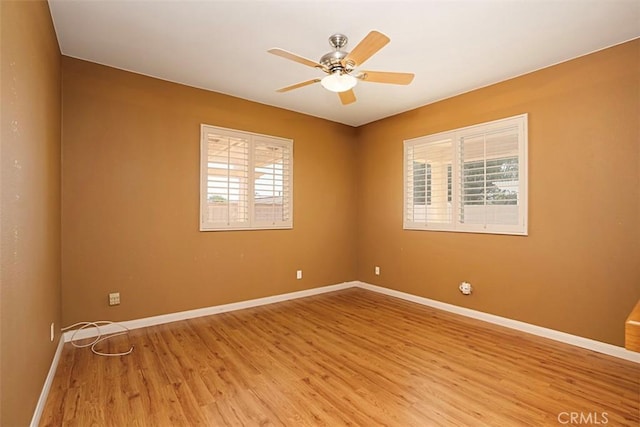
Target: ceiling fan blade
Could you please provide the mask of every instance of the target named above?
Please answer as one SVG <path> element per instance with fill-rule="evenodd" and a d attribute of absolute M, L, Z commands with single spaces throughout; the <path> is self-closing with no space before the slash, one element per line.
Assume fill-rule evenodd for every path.
<path fill-rule="evenodd" d="M 313 79 L 311 80 L 310 80 L 299 83 L 279 89 L 276 91 L 282 93 L 309 85 L 320 82 L 322 80 L 320 79 Z"/>
<path fill-rule="evenodd" d="M 300 56 L 284 50 L 277 48 L 273 48 L 268 50 L 269 53 L 294 61 L 313 68 L 323 68 L 322 65 L 316 62 Z"/>
<path fill-rule="evenodd" d="M 346 64 L 353 61 L 354 66 L 359 66 L 376 53 L 390 41 L 389 37 L 375 30 L 369 33 L 344 59 L 341 63 Z"/>
<path fill-rule="evenodd" d="M 343 92 L 339 92 L 338 94 L 343 105 L 347 105 L 352 103 L 356 101 L 355 92 L 351 89 Z"/>
<path fill-rule="evenodd" d="M 403 85 L 407 85 L 411 83 L 414 77 L 413 73 L 384 72 L 378 71 L 361 71 L 358 78 L 364 81 L 378 83 L 382 83 Z"/>

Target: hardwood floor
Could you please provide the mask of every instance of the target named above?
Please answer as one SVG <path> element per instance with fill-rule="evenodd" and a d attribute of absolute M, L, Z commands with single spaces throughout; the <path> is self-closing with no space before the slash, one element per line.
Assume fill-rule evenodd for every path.
<path fill-rule="evenodd" d="M 354 288 L 327 294 L 137 330 L 102 347 L 102 351 L 126 351 L 132 343 L 136 347 L 131 355 L 112 358 L 94 356 L 89 349 L 77 349 L 66 343 L 40 426 L 210 426 L 275 425 L 298 426 L 386 425 L 395 426 L 519 426 L 607 424 L 611 426 L 639 426 L 640 365 L 360 289 Z"/>

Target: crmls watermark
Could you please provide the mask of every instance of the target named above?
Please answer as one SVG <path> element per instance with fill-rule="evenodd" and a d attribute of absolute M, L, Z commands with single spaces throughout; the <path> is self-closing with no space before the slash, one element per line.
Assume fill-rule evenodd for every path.
<path fill-rule="evenodd" d="M 557 417 L 557 419 L 560 424 L 583 425 L 606 425 L 609 421 L 607 412 L 579 412 L 574 411 L 570 412 L 560 412 Z"/>

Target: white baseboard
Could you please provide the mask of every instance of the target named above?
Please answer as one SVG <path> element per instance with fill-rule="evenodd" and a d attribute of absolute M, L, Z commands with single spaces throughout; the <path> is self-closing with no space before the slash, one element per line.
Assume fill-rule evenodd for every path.
<path fill-rule="evenodd" d="M 65 341 L 61 335 L 53 359 L 42 390 L 37 403 L 30 425 L 32 427 L 38 427 L 49 394 L 55 375 Z"/>
<path fill-rule="evenodd" d="M 528 333 L 612 356 L 638 363 L 640 363 L 640 353 L 630 351 L 625 348 L 570 334 L 491 314 L 446 303 L 366 283 L 362 282 L 355 282 L 355 286 L 372 291 L 446 311 Z"/>
<path fill-rule="evenodd" d="M 640 353 L 630 351 L 625 348 L 535 325 L 479 311 L 458 306 L 358 281 L 351 281 L 338 284 L 233 303 L 180 312 L 121 322 L 118 324 L 130 329 L 135 329 L 199 317 L 248 308 L 330 292 L 353 287 L 357 287 L 461 315 L 506 327 L 550 339 L 634 362 L 640 363 Z M 96 337 L 99 333 L 106 334 L 122 331 L 122 327 L 117 325 L 100 326 L 100 332 L 93 328 L 85 329 L 76 333 L 74 340 Z M 65 342 L 71 341 L 74 330 L 63 333 Z"/>
<path fill-rule="evenodd" d="M 64 333 L 65 342 L 71 341 L 72 339 L 77 340 L 96 337 L 101 332 L 103 335 L 122 331 L 122 325 L 128 329 L 134 329 L 163 324 L 205 316 L 259 306 L 331 292 L 357 286 L 358 282 L 345 282 L 339 284 L 331 285 L 299 291 L 233 303 L 167 314 L 121 322 L 111 325 L 101 326 L 99 331 L 94 328 L 89 328 L 78 331 L 73 337 L 74 331 L 68 331 Z"/>

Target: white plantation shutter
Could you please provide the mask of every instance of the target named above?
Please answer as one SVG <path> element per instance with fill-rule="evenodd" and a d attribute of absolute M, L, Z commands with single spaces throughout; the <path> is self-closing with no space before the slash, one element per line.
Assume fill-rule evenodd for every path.
<path fill-rule="evenodd" d="M 203 201 L 203 223 L 223 225 L 227 227 L 241 227 L 249 224 L 249 206 L 248 201 L 249 183 L 248 179 L 249 175 L 249 141 L 244 138 L 234 137 L 217 132 L 206 132 L 205 136 L 206 150 L 206 186 L 205 197 Z"/>
<path fill-rule="evenodd" d="M 292 228 L 292 194 L 293 142 L 289 140 L 210 126 L 201 125 L 201 213 L 200 230 L 206 231 L 241 229 Z"/>
<path fill-rule="evenodd" d="M 491 225 L 498 226 L 517 226 L 519 222 L 519 141 L 517 126 L 508 126 L 486 132 L 460 136 L 459 170 L 462 175 L 459 194 L 460 199 L 458 215 L 460 223 L 465 225 L 474 224 L 484 227 Z"/>
<path fill-rule="evenodd" d="M 456 231 L 507 234 L 527 234 L 527 114 L 410 140 L 404 142 L 404 190 L 404 229 L 414 229 Z"/>
<path fill-rule="evenodd" d="M 292 160 L 290 147 L 286 144 L 277 144 L 272 141 L 257 139 L 253 147 L 254 181 L 254 200 L 253 207 L 255 224 L 272 225 L 280 225 L 287 224 L 291 219 L 291 180 Z"/>
<path fill-rule="evenodd" d="M 453 159 L 453 135 L 439 134 L 430 137 L 413 140 L 405 145 L 405 227 L 430 225 L 435 228 L 448 228 L 452 222 L 451 197 L 451 170 Z"/>

